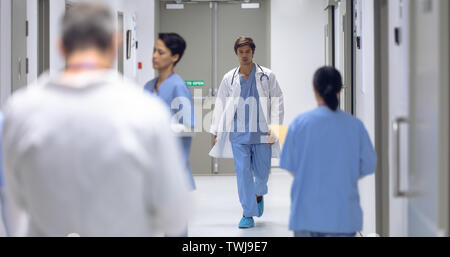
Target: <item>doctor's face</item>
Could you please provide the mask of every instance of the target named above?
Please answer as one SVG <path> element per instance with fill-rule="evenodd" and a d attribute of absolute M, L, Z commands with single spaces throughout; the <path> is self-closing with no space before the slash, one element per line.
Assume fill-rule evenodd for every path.
<path fill-rule="evenodd" d="M 253 57 L 254 55 L 252 50 L 250 46 L 246 45 L 241 47 L 237 49 L 237 55 L 239 59 L 241 65 L 250 65 L 252 62 L 253 64 Z"/>
<path fill-rule="evenodd" d="M 152 61 L 153 63 L 153 68 L 156 70 L 160 71 L 165 70 L 168 68 L 173 68 L 174 64 L 178 59 L 178 55 L 172 55 L 172 53 L 170 49 L 166 47 L 165 43 L 163 41 L 159 39 L 156 43 L 154 48 Z"/>

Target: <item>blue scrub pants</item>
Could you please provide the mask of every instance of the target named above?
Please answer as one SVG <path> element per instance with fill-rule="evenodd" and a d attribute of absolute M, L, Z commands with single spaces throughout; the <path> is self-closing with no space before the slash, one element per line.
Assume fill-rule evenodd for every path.
<path fill-rule="evenodd" d="M 186 167 L 187 177 L 189 181 L 190 187 L 191 185 L 191 189 L 193 192 L 196 188 L 196 187 L 189 161 L 191 148 L 192 142 L 192 138 L 190 137 L 182 137 L 181 140 L 182 151 L 185 167 Z"/>
<path fill-rule="evenodd" d="M 232 148 L 235 162 L 235 171 L 237 175 L 237 181 L 239 198 L 242 206 L 245 217 L 249 217 L 258 216 L 258 210 L 256 196 L 265 196 L 268 192 L 268 185 L 267 187 L 271 166 L 272 146 L 265 144 L 256 144 L 250 145 L 232 144 Z"/>

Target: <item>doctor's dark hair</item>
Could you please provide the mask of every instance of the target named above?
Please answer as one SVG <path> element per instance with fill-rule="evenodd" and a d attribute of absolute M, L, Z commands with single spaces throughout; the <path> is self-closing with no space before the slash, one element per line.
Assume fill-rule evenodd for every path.
<path fill-rule="evenodd" d="M 331 110 L 336 111 L 339 105 L 339 100 L 337 94 L 341 91 L 342 87 L 342 79 L 341 75 L 338 70 L 333 67 L 323 67 L 317 70 L 315 74 L 313 83 L 316 90 L 323 99 L 325 100 L 326 104 Z"/>
<path fill-rule="evenodd" d="M 167 48 L 171 51 L 172 56 L 179 54 L 179 58 L 177 62 L 175 62 L 174 66 L 176 66 L 178 62 L 180 62 L 183 56 L 187 46 L 186 41 L 179 35 L 175 33 L 160 33 L 158 37 L 158 39 L 162 40 Z"/>
<path fill-rule="evenodd" d="M 111 11 L 106 7 L 102 5 L 93 3 L 75 3 L 70 7 L 69 7 L 62 19 L 62 30 L 61 32 L 64 49 L 67 55 L 69 55 L 77 50 L 83 50 L 93 47 L 103 52 L 111 48 L 113 43 L 113 37 L 115 32 L 114 21 Z"/>
<path fill-rule="evenodd" d="M 237 54 L 239 48 L 248 45 L 252 49 L 253 55 L 255 52 L 256 46 L 252 38 L 248 37 L 239 37 L 236 41 L 234 47 L 235 53 Z"/>

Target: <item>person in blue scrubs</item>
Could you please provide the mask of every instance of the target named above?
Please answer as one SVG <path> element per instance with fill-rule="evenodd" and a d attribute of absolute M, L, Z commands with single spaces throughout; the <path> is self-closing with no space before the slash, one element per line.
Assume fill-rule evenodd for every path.
<path fill-rule="evenodd" d="M 271 167 L 272 149 L 272 144 L 263 143 L 260 138 L 267 136 L 267 132 L 268 125 L 263 118 L 259 95 L 257 90 L 256 75 L 257 65 L 252 61 L 256 46 L 250 38 L 241 38 L 236 41 L 235 48 L 236 53 L 240 61 L 239 80 L 240 81 L 241 93 L 234 119 L 234 130 L 230 134 L 230 138 L 235 164 L 235 171 L 237 175 L 238 192 L 240 201 L 243 209 L 243 215 L 238 227 L 242 229 L 254 227 L 254 222 L 253 217 L 262 217 L 264 208 L 263 196 L 268 193 L 268 181 Z"/>
<path fill-rule="evenodd" d="M 362 122 L 356 118 L 344 112 L 339 109 L 339 95 L 342 88 L 342 78 L 338 70 L 332 67 L 322 67 L 314 74 L 314 91 L 319 107 L 297 117 L 290 126 L 281 157 L 280 167 L 292 173 L 294 177 L 291 193 L 291 210 L 289 227 L 296 237 L 354 237 L 356 233 L 362 230 L 363 218 L 358 189 L 358 180 L 375 172 L 377 159 L 371 140 Z"/>
<path fill-rule="evenodd" d="M 175 33 L 160 33 L 155 45 L 153 55 L 153 68 L 158 71 L 158 77 L 148 82 L 145 86 L 145 90 L 160 97 L 169 107 L 175 121 L 189 128 L 193 128 L 195 126 L 193 102 L 191 93 L 183 79 L 178 75 L 174 73 L 174 69 L 183 56 L 186 48 L 186 42 L 181 36 Z M 195 190 L 195 183 L 189 162 L 190 153 L 192 142 L 192 137 L 181 137 L 180 141 L 183 151 L 183 155 L 185 164 L 192 190 Z"/>

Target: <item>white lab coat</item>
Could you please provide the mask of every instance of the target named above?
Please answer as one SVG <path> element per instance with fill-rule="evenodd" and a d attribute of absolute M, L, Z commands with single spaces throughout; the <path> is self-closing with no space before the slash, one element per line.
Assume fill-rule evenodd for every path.
<path fill-rule="evenodd" d="M 162 236 L 166 234 L 180 234 L 185 231 L 191 208 L 188 182 L 180 149 L 170 126 L 170 115 L 164 103 L 155 97 L 144 93 L 135 84 L 126 81 L 114 71 L 83 75 L 69 80 L 67 84 L 57 77 L 42 77 L 36 84 L 15 94 L 6 104 L 3 138 L 5 185 L 7 202 L 11 205 L 10 210 L 16 213 L 7 217 L 26 214 L 29 223 L 23 231 L 23 222 L 7 220 L 10 236 L 66 236 L 74 232 L 84 237 L 93 236 Z"/>
<path fill-rule="evenodd" d="M 234 118 L 238 105 L 241 94 L 240 75 L 239 70 L 233 69 L 225 75 L 219 89 L 213 114 L 210 133 L 217 136 L 217 142 L 210 152 L 209 155 L 215 158 L 233 158 L 232 148 L 229 136 L 230 132 L 233 127 Z M 263 67 L 256 66 L 256 84 L 264 117 L 268 124 L 273 125 L 282 125 L 284 118 L 284 107 L 283 94 L 275 75 L 270 69 Z M 280 144 L 278 140 L 273 146 L 272 151 L 272 158 L 280 158 Z M 269 78 L 263 77 L 265 73 Z"/>

